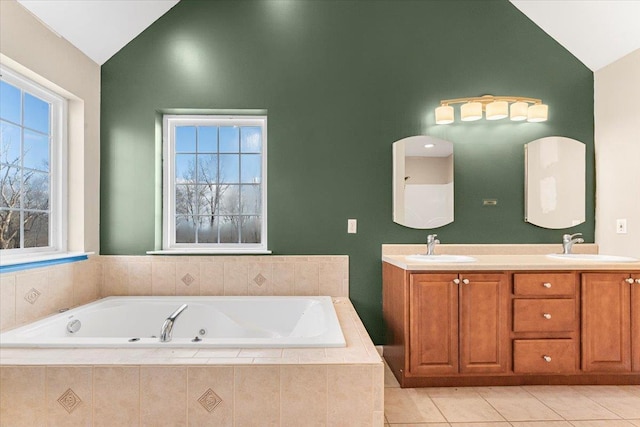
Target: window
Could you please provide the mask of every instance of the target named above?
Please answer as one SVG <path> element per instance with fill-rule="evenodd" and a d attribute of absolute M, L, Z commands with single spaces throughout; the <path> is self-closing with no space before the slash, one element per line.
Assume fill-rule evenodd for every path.
<path fill-rule="evenodd" d="M 66 186 L 64 157 L 66 148 L 66 103 L 64 99 L 11 70 L 0 68 L 0 172 L 0 248 L 4 262 L 10 257 L 43 253 L 66 251 L 65 205 L 63 201 Z"/>
<path fill-rule="evenodd" d="M 266 239 L 266 116 L 202 116 L 164 115 L 164 129 L 163 250 L 200 250 L 216 252 L 267 252 Z"/>

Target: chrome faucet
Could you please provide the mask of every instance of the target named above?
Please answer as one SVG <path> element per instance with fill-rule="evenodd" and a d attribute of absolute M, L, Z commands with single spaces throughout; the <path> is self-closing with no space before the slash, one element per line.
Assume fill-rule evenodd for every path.
<path fill-rule="evenodd" d="M 436 240 L 437 234 L 429 234 L 431 235 L 427 235 L 427 251 L 426 255 L 434 255 L 434 251 L 436 244 L 439 244 L 440 242 L 437 238 Z"/>
<path fill-rule="evenodd" d="M 171 341 L 172 337 L 172 331 L 174 323 L 177 318 L 188 306 L 187 304 L 183 304 L 168 317 L 164 322 L 161 329 L 160 338 L 160 342 L 167 342 Z"/>
<path fill-rule="evenodd" d="M 582 233 L 576 233 L 571 235 L 569 234 L 564 234 L 562 240 L 563 254 L 570 254 L 573 246 L 576 243 L 584 243 L 584 239 L 582 237 Z"/>

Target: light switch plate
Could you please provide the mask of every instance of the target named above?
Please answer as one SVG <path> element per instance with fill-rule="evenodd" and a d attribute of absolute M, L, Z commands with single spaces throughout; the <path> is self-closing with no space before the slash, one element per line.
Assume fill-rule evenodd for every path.
<path fill-rule="evenodd" d="M 627 232 L 627 219 L 617 219 L 616 222 L 616 232 L 619 234 L 626 234 Z"/>
<path fill-rule="evenodd" d="M 357 219 L 348 219 L 348 227 L 347 232 L 350 234 L 356 234 L 357 232 Z"/>

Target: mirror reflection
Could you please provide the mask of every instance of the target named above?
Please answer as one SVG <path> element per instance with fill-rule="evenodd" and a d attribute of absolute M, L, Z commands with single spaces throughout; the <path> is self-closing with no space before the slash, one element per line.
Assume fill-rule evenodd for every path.
<path fill-rule="evenodd" d="M 453 150 L 453 146 L 451 142 L 428 136 L 412 136 L 393 143 L 393 221 L 410 228 L 425 229 L 437 228 L 453 222 L 454 216 Z"/>
<path fill-rule="evenodd" d="M 555 229 L 569 228 L 585 222 L 586 151 L 584 143 L 570 138 L 554 136 L 539 139 L 525 144 L 525 221 L 544 228 Z"/>

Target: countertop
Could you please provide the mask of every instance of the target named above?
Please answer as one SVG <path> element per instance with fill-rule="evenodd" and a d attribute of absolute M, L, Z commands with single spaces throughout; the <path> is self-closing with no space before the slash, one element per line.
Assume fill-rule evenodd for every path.
<path fill-rule="evenodd" d="M 574 270 L 585 271 L 640 271 L 640 261 L 634 262 L 608 262 L 548 258 L 545 254 L 561 253 L 561 245 L 494 245 L 436 245 L 436 254 L 467 255 L 475 258 L 477 262 L 463 262 L 445 263 L 428 261 L 422 262 L 407 260 L 407 255 L 426 253 L 426 245 L 382 245 L 382 261 L 406 270 L 417 271 L 564 271 Z M 597 245 L 591 244 L 574 245 L 574 253 L 580 253 L 593 254 L 598 253 Z"/>

